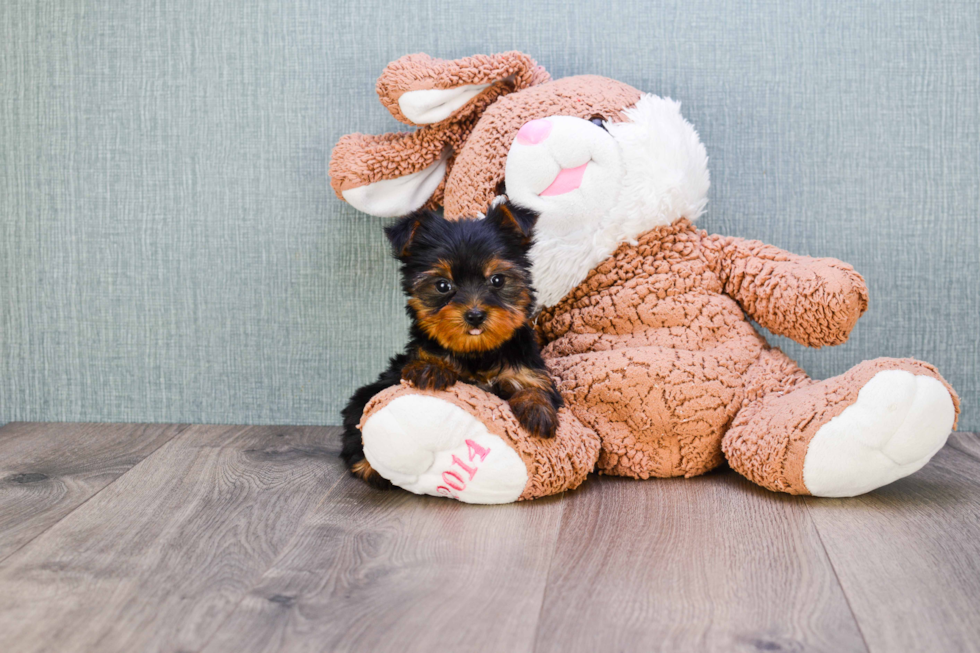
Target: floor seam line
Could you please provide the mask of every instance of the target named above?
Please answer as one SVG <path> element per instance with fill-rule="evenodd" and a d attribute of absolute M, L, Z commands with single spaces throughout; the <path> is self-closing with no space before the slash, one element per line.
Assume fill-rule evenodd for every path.
<path fill-rule="evenodd" d="M 147 454 L 131 467 L 98 490 L 74 507 L 67 513 L 59 519 L 42 530 L 14 550 L 0 558 L 0 566 L 11 557 L 38 539 L 104 491 L 130 472 L 135 468 L 153 455 L 163 447 L 176 439 L 187 430 L 194 426 L 193 424 L 174 425 L 180 427 L 173 435 Z M 143 426 L 151 426 L 151 424 L 143 424 Z"/>
<path fill-rule="evenodd" d="M 865 651 L 871 653 L 872 650 L 865 635 L 862 625 L 855 612 L 847 592 L 841 580 L 838 572 L 824 541 L 817 522 L 814 518 L 807 500 L 805 497 L 801 497 L 801 501 L 817 535 L 818 540 L 829 564 L 843 596 L 846 604 L 860 635 Z"/>
<path fill-rule="evenodd" d="M 561 496 L 561 502 L 560 511 L 554 537 L 551 548 L 551 556 L 545 576 L 545 585 L 542 592 L 542 596 L 534 631 L 534 638 L 532 642 L 531 653 L 534 653 L 537 649 L 537 635 L 541 626 L 541 619 L 545 605 L 547 600 L 550 583 L 550 577 L 557 555 L 557 544 L 561 534 L 568 491 L 564 491 Z"/>

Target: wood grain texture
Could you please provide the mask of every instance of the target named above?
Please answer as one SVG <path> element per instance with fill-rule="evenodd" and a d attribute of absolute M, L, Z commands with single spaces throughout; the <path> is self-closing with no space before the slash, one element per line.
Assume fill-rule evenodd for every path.
<path fill-rule="evenodd" d="M 328 503 L 310 515 L 294 543 L 238 608 L 204 651 L 396 651 L 528 651 L 533 641 L 560 518 L 562 498 L 558 496 L 532 502 L 497 506 L 465 506 L 442 498 L 419 497 L 402 492 L 380 493 L 346 477 Z"/>
<path fill-rule="evenodd" d="M 337 429 L 308 427 L 194 427 L 25 424 L 0 428 L 0 506 L 14 506 L 7 483 L 51 485 L 53 489 L 0 514 L 0 534 L 29 522 L 32 509 L 42 521 L 68 513 L 0 562 L 0 651 L 203 651 L 209 653 L 260 651 L 674 651 L 980 651 L 976 606 L 980 604 L 980 437 L 957 433 L 931 463 L 917 474 L 864 497 L 844 501 L 769 494 L 728 471 L 693 479 L 637 481 L 607 477 L 592 478 L 577 491 L 535 502 L 491 507 L 472 506 L 399 492 L 379 493 L 345 475 L 337 455 Z M 73 510 L 65 508 L 83 490 L 91 493 Z"/>
<path fill-rule="evenodd" d="M 55 424 L 13 423 L 0 428 L 0 561 L 5 558 L 58 521 L 183 430 L 187 426 L 175 425 L 114 424 Z"/>
<path fill-rule="evenodd" d="M 170 651 L 199 649 L 290 541 L 306 513 L 322 502 L 343 471 L 335 455 L 335 429 L 292 427 L 191 427 L 141 462 L 122 477 L 0 565 L 0 651 Z"/>
<path fill-rule="evenodd" d="M 864 651 L 865 646 L 806 511 L 799 498 L 770 493 L 748 483 L 730 471 L 691 479 L 654 479 L 647 481 L 603 478 L 568 496 L 538 632 L 535 652 L 620 651 L 797 651 L 801 650 Z"/>
<path fill-rule="evenodd" d="M 980 441 L 975 433 L 953 433 L 948 444 L 922 471 L 870 494 L 851 499 L 806 499 L 807 505 L 871 651 L 980 651 L 980 509 Z"/>
<path fill-rule="evenodd" d="M 954 451 L 972 458 L 980 463 L 980 433 L 970 432 L 955 432 L 951 434 L 944 451 L 947 455 L 951 455 Z M 945 459 L 945 457 L 938 459 L 941 461 Z"/>

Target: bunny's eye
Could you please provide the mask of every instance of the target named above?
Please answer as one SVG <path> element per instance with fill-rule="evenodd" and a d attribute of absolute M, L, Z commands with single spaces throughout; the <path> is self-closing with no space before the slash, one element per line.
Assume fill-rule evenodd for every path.
<path fill-rule="evenodd" d="M 600 116 L 595 116 L 590 119 L 591 123 L 603 129 L 604 130 L 608 131 L 604 125 L 605 119 Z"/>

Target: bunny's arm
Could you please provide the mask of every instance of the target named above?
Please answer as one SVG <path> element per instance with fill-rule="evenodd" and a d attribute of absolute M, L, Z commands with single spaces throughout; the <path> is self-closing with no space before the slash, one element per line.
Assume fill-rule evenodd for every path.
<path fill-rule="evenodd" d="M 722 283 L 724 292 L 736 300 L 749 316 L 771 332 L 788 337 L 801 344 L 811 347 L 837 345 L 846 341 L 857 320 L 867 310 L 868 294 L 864 279 L 849 265 L 833 258 L 814 258 L 793 254 L 762 242 L 731 237 L 709 236 L 704 241 L 706 253 Z"/>

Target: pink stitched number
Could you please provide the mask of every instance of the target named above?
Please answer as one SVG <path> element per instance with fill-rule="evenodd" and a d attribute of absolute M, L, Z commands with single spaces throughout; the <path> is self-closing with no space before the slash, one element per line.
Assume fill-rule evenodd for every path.
<path fill-rule="evenodd" d="M 465 483 L 462 478 L 456 472 L 450 471 L 446 471 L 442 473 L 442 477 L 447 486 L 456 490 L 461 491 L 465 489 Z M 455 483 L 449 478 L 452 477 L 456 479 Z"/>
<path fill-rule="evenodd" d="M 454 471 L 449 470 L 442 472 L 442 478 L 445 484 L 437 487 L 435 491 L 443 496 L 459 500 L 452 490 L 460 492 L 466 488 L 466 483 L 461 475 Z M 490 452 L 489 448 L 484 447 L 472 440 L 465 440 L 468 451 L 469 462 L 474 463 L 477 456 L 482 463 Z M 473 479 L 478 470 L 477 466 L 471 466 L 467 464 L 454 454 L 452 458 L 452 463 L 457 465 L 469 475 L 469 481 Z"/>
<path fill-rule="evenodd" d="M 459 465 L 462 469 L 468 473 L 470 481 L 476 475 L 477 469 L 473 467 L 468 466 L 455 455 L 452 455 L 452 463 Z"/>
<path fill-rule="evenodd" d="M 490 449 L 483 447 L 472 440 L 468 439 L 464 441 L 468 449 L 470 463 L 474 461 L 475 456 L 479 456 L 482 463 L 490 452 Z"/>
<path fill-rule="evenodd" d="M 458 500 L 458 497 L 454 494 L 452 492 L 448 487 L 442 486 L 437 486 L 436 491 L 444 496 Z"/>

